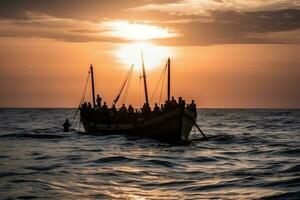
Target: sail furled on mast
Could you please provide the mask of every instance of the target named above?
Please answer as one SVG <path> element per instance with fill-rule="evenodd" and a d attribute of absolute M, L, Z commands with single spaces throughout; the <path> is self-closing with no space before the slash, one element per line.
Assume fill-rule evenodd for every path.
<path fill-rule="evenodd" d="M 144 63 L 143 52 L 141 51 L 142 66 L 143 75 L 142 76 L 144 81 L 144 85 L 145 99 L 147 105 L 149 105 L 148 93 L 147 86 L 146 75 Z"/>
<path fill-rule="evenodd" d="M 93 106 L 94 108 L 96 104 L 95 101 L 95 93 L 94 78 L 93 67 L 91 63 L 90 68 L 91 77 L 92 87 L 92 94 Z"/>
<path fill-rule="evenodd" d="M 168 78 L 167 93 L 167 100 L 170 101 L 170 97 L 171 83 L 171 71 L 170 67 L 171 69 L 170 63 L 170 59 L 169 57 L 167 62 L 168 70 Z"/>

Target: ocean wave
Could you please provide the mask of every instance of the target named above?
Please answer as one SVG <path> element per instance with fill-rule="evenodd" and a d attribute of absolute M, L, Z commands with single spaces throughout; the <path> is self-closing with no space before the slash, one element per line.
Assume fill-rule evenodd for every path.
<path fill-rule="evenodd" d="M 123 156 L 110 156 L 112 157 L 107 157 L 101 158 L 93 161 L 91 162 L 100 164 L 113 163 L 122 163 L 120 162 L 126 163 L 131 162 L 136 160 L 134 159 Z"/>
<path fill-rule="evenodd" d="M 149 166 L 161 166 L 169 168 L 177 166 L 182 166 L 180 165 L 170 161 L 155 159 L 151 159 L 149 160 L 145 160 L 144 159 L 143 164 L 149 164 Z"/>
<path fill-rule="evenodd" d="M 53 156 L 45 155 L 43 156 L 36 157 L 33 159 L 38 160 L 48 160 L 56 157 Z M 39 155 L 38 153 L 37 155 Z"/>
<path fill-rule="evenodd" d="M 5 178 L 5 177 L 20 176 L 32 175 L 36 173 L 34 172 L 19 172 L 7 171 L 3 171 L 1 172 L 0 173 L 0 177 Z"/>
<path fill-rule="evenodd" d="M 282 172 L 288 173 L 292 173 L 295 172 L 300 173 L 300 164 L 296 164 L 296 165 L 289 166 L 289 167 L 281 171 Z"/>
<path fill-rule="evenodd" d="M 193 192 L 208 191 L 212 191 L 219 190 L 227 188 L 232 188 L 238 186 L 233 183 L 223 182 L 219 182 L 221 183 L 213 184 L 208 184 L 204 185 L 194 184 L 184 187 L 181 189 L 180 190 L 184 191 Z"/>
<path fill-rule="evenodd" d="M 206 157 L 201 156 L 197 157 L 190 158 L 187 160 L 198 163 L 209 162 L 217 162 L 218 160 L 214 158 L 210 157 Z"/>
<path fill-rule="evenodd" d="M 60 164 L 54 164 L 56 165 L 42 166 L 31 166 L 25 167 L 25 169 L 37 171 L 49 171 L 62 167 L 62 165 Z"/>
<path fill-rule="evenodd" d="M 143 187 L 152 188 L 167 188 L 169 189 L 181 187 L 188 185 L 195 184 L 195 181 L 183 180 L 182 181 L 179 180 L 175 181 L 159 182 L 143 183 L 142 184 Z"/>
<path fill-rule="evenodd" d="M 208 140 L 211 141 L 211 140 L 215 142 L 222 143 L 231 144 L 229 143 L 236 142 L 237 137 L 234 135 L 225 134 L 219 133 L 221 134 L 210 136 L 208 136 Z"/>
<path fill-rule="evenodd" d="M 61 139 L 65 137 L 65 136 L 53 134 L 40 134 L 24 133 L 19 133 L 15 134 L 8 134 L 0 135 L 1 138 L 21 138 L 38 139 Z"/>
<path fill-rule="evenodd" d="M 265 186 L 268 187 L 273 187 L 275 186 L 283 188 L 284 187 L 299 187 L 300 185 L 300 177 L 295 177 L 297 178 L 291 178 L 283 180 L 274 181 L 266 183 Z"/>
<path fill-rule="evenodd" d="M 1 155 L 0 154 L 0 159 L 2 159 L 11 158 L 9 156 Z"/>
<path fill-rule="evenodd" d="M 296 156 L 300 156 L 300 148 L 287 148 L 285 149 L 280 151 L 279 153 L 282 154 L 286 154 Z"/>
<path fill-rule="evenodd" d="M 38 196 L 28 195 L 20 195 L 22 196 L 17 196 L 16 199 L 22 199 L 20 200 L 25 199 L 23 200 L 35 199 L 40 198 Z"/>
<path fill-rule="evenodd" d="M 261 200 L 296 200 L 300 199 L 300 191 L 296 191 L 298 192 L 280 192 L 280 194 L 277 194 L 266 196 L 258 199 Z"/>

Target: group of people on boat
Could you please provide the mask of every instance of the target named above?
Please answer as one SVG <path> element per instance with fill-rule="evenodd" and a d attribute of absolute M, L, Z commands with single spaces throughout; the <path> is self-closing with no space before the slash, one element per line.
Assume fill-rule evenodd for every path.
<path fill-rule="evenodd" d="M 83 115 L 91 120 L 110 124 L 113 123 L 135 123 L 138 119 L 142 118 L 147 119 L 160 115 L 171 110 L 178 108 L 186 108 L 190 110 L 195 113 L 197 113 L 196 109 L 196 105 L 193 99 L 190 104 L 186 104 L 185 100 L 181 97 L 178 98 L 178 102 L 173 96 L 170 101 L 165 101 L 165 103 L 159 106 L 156 102 L 152 110 L 149 104 L 145 103 L 140 110 L 135 108 L 130 104 L 127 108 L 124 103 L 119 109 L 116 108 L 115 103 L 109 108 L 106 102 L 102 102 L 102 98 L 98 94 L 96 100 L 96 104 L 94 108 L 90 102 L 84 102 L 80 107 Z"/>

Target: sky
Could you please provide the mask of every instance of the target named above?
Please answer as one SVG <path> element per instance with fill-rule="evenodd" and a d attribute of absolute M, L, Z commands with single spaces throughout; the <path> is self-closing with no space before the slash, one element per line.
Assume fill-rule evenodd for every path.
<path fill-rule="evenodd" d="M 124 0 L 120 1 L 106 0 L 53 0 L 49 1 L 31 0 L 0 0 L 0 107 L 77 107 L 81 99 L 90 64 L 94 65 L 96 90 L 110 105 L 116 95 L 131 65 L 134 64 L 134 71 L 127 97 L 122 97 L 120 101 L 138 106 L 144 101 L 142 85 L 139 79 L 141 71 L 141 49 L 143 53 L 147 75 L 148 86 L 151 103 L 160 102 L 160 90 L 162 90 L 161 102 L 166 97 L 166 85 L 157 84 L 168 57 L 171 57 L 171 93 L 176 97 L 183 96 L 188 102 L 195 98 L 198 108 L 300 108 L 300 92 L 299 88 L 300 72 L 300 0 Z M 89 84 L 87 88 L 86 101 L 91 99 L 91 90 Z"/>

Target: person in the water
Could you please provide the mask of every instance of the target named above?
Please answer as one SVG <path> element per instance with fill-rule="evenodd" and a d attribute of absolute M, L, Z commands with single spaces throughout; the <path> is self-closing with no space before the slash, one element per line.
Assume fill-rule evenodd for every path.
<path fill-rule="evenodd" d="M 63 125 L 64 128 L 64 132 L 69 132 L 69 127 L 71 127 L 71 124 L 70 124 L 68 119 L 67 118 Z"/>

